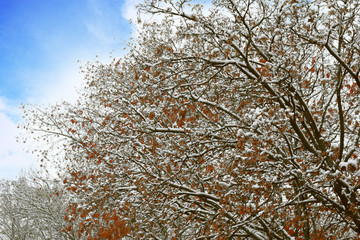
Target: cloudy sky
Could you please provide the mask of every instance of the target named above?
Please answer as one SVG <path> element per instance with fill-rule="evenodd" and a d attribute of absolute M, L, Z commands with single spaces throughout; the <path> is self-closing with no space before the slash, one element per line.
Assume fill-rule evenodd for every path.
<path fill-rule="evenodd" d="M 138 1 L 130 0 L 0 0 L 0 178 L 14 179 L 19 173 L 21 169 L 25 169 L 31 166 L 36 168 L 38 164 L 32 154 L 26 154 L 23 150 L 26 146 L 16 143 L 17 127 L 21 120 L 20 104 L 50 104 L 64 100 L 73 101 L 77 98 L 75 89 L 81 85 L 82 77 L 78 68 L 87 61 L 95 61 L 110 62 L 110 56 L 118 57 L 124 54 L 124 48 L 134 29 L 129 23 L 129 18 L 136 18 L 135 6 Z"/>

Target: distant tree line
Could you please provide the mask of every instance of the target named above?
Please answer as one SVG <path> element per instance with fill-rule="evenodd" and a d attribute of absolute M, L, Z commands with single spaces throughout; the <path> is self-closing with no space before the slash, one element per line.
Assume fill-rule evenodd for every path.
<path fill-rule="evenodd" d="M 69 202 L 68 195 L 64 192 L 62 184 L 42 174 L 33 171 L 29 171 L 20 175 L 16 180 L 0 180 L 0 240 L 7 240 L 73 240 L 78 239 L 76 232 L 68 228 L 68 225 L 65 219 L 66 211 Z"/>

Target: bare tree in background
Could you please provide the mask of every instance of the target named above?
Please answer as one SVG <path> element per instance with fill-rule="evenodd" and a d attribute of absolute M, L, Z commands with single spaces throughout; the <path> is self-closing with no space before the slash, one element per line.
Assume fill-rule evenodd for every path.
<path fill-rule="evenodd" d="M 64 193 L 60 184 L 53 180 L 47 179 L 33 171 L 23 174 L 16 180 L 2 180 L 0 183 L 0 238 L 6 240 L 33 240 L 37 239 L 42 240 L 49 239 L 78 239 L 74 233 L 65 230 L 68 226 L 65 218 L 68 199 Z"/>

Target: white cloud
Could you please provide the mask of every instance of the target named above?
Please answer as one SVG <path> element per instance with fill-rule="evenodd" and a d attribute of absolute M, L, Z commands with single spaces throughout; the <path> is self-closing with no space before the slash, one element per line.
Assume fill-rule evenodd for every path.
<path fill-rule="evenodd" d="M 19 111 L 14 111 L 13 106 L 7 105 L 6 99 L 0 97 L 0 135 L 1 133 L 0 142 L 0 178 L 13 178 L 16 176 L 13 174 L 20 172 L 20 169 L 24 169 L 37 164 L 32 155 L 27 153 L 23 150 L 25 146 L 17 142 L 16 137 L 21 133 L 17 127 L 17 120 L 15 120 L 16 116 L 18 117 Z"/>
<path fill-rule="evenodd" d="M 75 59 L 68 58 L 68 64 L 66 61 L 59 63 L 51 71 L 38 73 L 32 73 L 31 78 L 36 79 L 30 87 L 29 85 L 27 96 L 26 103 L 35 104 L 53 104 L 63 102 L 61 101 L 75 102 L 78 96 L 77 89 L 80 89 L 84 77 L 79 73 L 79 65 Z"/>
<path fill-rule="evenodd" d="M 134 22 L 137 20 L 137 10 L 136 6 L 143 1 L 139 0 L 126 0 L 121 12 L 122 12 L 122 16 L 126 19 L 130 20 Z"/>
<path fill-rule="evenodd" d="M 126 21 L 121 14 L 121 5 L 115 6 L 101 0 L 88 0 L 89 5 L 84 7 L 84 11 L 79 11 L 69 23 L 68 19 L 64 19 L 64 23 L 59 25 L 55 28 L 48 28 L 48 24 L 41 25 L 34 24 L 35 28 L 30 30 L 34 41 L 38 47 L 38 54 L 33 57 L 33 64 L 19 68 L 16 73 L 21 80 L 22 96 L 15 99 L 10 99 L 0 96 L 0 178 L 15 178 L 14 172 L 20 173 L 20 169 L 38 165 L 34 156 L 22 150 L 29 147 L 16 142 L 16 136 L 20 134 L 17 124 L 21 122 L 21 112 L 19 108 L 19 98 L 26 104 L 41 104 L 45 105 L 59 103 L 64 100 L 73 103 L 78 99 L 77 89 L 81 89 L 81 86 L 84 82 L 84 75 L 80 73 L 79 67 L 88 61 L 92 62 L 99 61 L 106 64 L 111 61 L 110 55 L 111 51 L 116 58 L 120 57 L 130 34 Z M 135 4 L 129 2 L 129 6 Z"/>

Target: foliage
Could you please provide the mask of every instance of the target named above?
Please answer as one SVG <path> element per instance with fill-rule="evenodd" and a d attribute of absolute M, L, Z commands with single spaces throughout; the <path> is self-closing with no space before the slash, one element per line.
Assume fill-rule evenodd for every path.
<path fill-rule="evenodd" d="M 354 0 L 341 1 L 325 0 L 302 1 L 290 0 L 216 0 L 206 12 L 200 4 L 188 5 L 187 1 L 149 0 L 140 5 L 140 11 L 161 18 L 156 22 L 138 20 L 141 27 L 137 41 L 125 58 L 106 65 L 100 63 L 87 65 L 86 85 L 77 105 L 64 103 L 45 110 L 29 109 L 27 129 L 40 132 L 39 139 L 47 139 L 48 143 L 41 152 L 45 158 L 52 160 L 55 145 L 62 150 L 58 156 L 64 162 L 63 181 L 76 200 L 70 206 L 67 218 L 68 222 L 79 221 L 79 234 L 89 239 L 118 239 L 125 236 L 138 239 L 354 239 L 360 233 L 359 190 L 359 149 L 360 129 L 359 120 L 360 54 L 359 3 Z"/>

